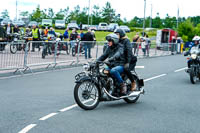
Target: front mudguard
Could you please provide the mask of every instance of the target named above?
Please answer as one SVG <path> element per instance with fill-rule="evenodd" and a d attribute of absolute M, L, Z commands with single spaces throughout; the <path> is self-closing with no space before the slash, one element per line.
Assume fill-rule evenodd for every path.
<path fill-rule="evenodd" d="M 76 80 L 75 83 L 82 83 L 84 81 L 89 81 L 95 83 L 95 84 L 98 88 L 100 90 L 100 87 L 97 80 L 89 76 L 82 76 L 84 77 L 80 77 L 80 79 Z M 100 92 L 101 92 L 102 91 L 100 91 Z"/>

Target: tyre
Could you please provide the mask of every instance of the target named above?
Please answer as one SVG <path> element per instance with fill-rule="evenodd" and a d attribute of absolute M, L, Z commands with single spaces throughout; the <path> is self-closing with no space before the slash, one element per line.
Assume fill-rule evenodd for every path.
<path fill-rule="evenodd" d="M 195 84 L 197 81 L 196 69 L 193 67 L 191 69 L 190 76 L 190 80 L 192 84 Z"/>
<path fill-rule="evenodd" d="M 75 56 L 76 55 L 75 48 L 74 46 L 72 49 L 72 56 Z"/>
<path fill-rule="evenodd" d="M 125 102 L 130 103 L 136 103 L 140 96 L 139 94 L 137 97 L 129 97 L 124 99 Z M 136 79 L 136 90 L 139 91 L 140 91 L 139 83 L 139 79 Z M 127 88 L 129 88 L 131 87 L 131 82 L 128 78 L 126 81 L 127 85 L 128 83 Z"/>
<path fill-rule="evenodd" d="M 17 45 L 13 44 L 10 44 L 10 51 L 13 55 L 14 54 L 17 52 Z"/>
<path fill-rule="evenodd" d="M 86 80 L 84 81 L 76 84 L 74 90 L 74 97 L 76 102 L 79 106 L 80 107 L 85 110 L 92 110 L 96 108 L 98 106 L 99 102 L 100 95 L 100 91 L 95 83 L 91 82 L 91 80 Z"/>

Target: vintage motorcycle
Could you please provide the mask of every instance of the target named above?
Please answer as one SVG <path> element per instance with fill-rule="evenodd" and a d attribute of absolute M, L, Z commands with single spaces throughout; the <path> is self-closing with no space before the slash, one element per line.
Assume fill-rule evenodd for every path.
<path fill-rule="evenodd" d="M 99 103 L 99 102 L 104 101 L 110 101 L 123 99 L 124 100 L 128 103 L 134 103 L 139 99 L 140 95 L 140 94 L 144 94 L 144 90 L 143 88 L 144 84 L 143 79 L 139 79 L 135 71 L 131 71 L 135 79 L 137 88 L 136 91 L 131 92 L 130 90 L 131 86 L 131 82 L 124 73 L 121 75 L 127 86 L 127 95 L 121 95 L 120 90 L 119 84 L 116 79 L 111 76 L 106 69 L 109 65 L 109 63 L 100 61 L 96 61 L 96 62 L 86 64 L 82 67 L 86 70 L 74 76 L 76 80 L 75 82 L 76 84 L 74 88 L 74 97 L 76 102 L 82 109 L 89 110 L 95 109 Z"/>
<path fill-rule="evenodd" d="M 190 68 L 187 69 L 186 72 L 189 73 L 190 77 L 190 80 L 192 84 L 195 84 L 197 81 L 198 78 L 200 81 L 200 51 L 199 46 L 195 46 L 197 47 L 192 47 L 190 51 L 191 52 L 188 52 L 184 54 L 185 56 L 189 55 L 190 57 L 187 59 L 191 60 L 190 64 Z"/>

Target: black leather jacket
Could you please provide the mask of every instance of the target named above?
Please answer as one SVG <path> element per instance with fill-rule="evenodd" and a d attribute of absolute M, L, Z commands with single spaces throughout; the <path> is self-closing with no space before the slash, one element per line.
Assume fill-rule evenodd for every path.
<path fill-rule="evenodd" d="M 110 63 L 111 63 L 110 67 L 120 66 L 124 66 L 125 62 L 124 49 L 124 45 L 120 44 L 115 45 L 117 46 L 110 46 L 112 47 L 108 46 L 108 47 L 103 54 L 104 55 L 102 55 L 96 60 L 101 61 L 103 61 L 107 58 L 109 58 Z"/>
<path fill-rule="evenodd" d="M 123 46 L 124 44 L 124 51 L 125 59 L 125 63 L 130 63 L 131 61 L 132 56 L 133 58 L 132 47 L 132 46 L 129 39 L 127 38 L 122 38 L 121 40 L 120 38 L 119 44 L 120 42 Z"/>

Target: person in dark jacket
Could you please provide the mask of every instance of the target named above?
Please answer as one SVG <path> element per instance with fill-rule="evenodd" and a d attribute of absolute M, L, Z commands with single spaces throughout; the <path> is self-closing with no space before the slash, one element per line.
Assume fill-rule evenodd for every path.
<path fill-rule="evenodd" d="M 137 90 L 136 89 L 136 83 L 134 78 L 131 72 L 132 69 L 134 69 L 137 61 L 137 59 L 134 55 L 133 57 L 132 49 L 132 46 L 129 39 L 126 36 L 126 35 L 125 31 L 119 28 L 120 29 L 117 29 L 113 32 L 118 35 L 120 39 L 119 38 L 119 43 L 123 44 L 124 46 L 125 62 L 124 69 L 125 67 L 124 71 L 125 75 L 126 73 L 128 77 L 131 81 L 132 83 L 131 91 Z"/>
<path fill-rule="evenodd" d="M 91 56 L 91 52 L 92 42 L 94 41 L 94 37 L 91 32 L 91 29 L 88 29 L 88 32 L 84 34 L 83 39 L 82 39 L 84 42 L 85 55 L 85 59 L 89 58 L 93 58 Z"/>
<path fill-rule="evenodd" d="M 19 33 L 20 31 L 19 27 L 16 25 L 15 25 L 13 29 L 13 33 Z"/>
<path fill-rule="evenodd" d="M 78 34 L 76 30 L 77 29 L 73 29 L 71 34 L 70 35 L 70 46 L 71 48 L 74 47 L 76 43 L 78 38 Z"/>
<path fill-rule="evenodd" d="M 6 40 L 4 40 L 6 36 L 6 33 L 3 27 L 0 25 L 0 42 L 4 42 Z M 0 44 L 0 51 L 3 51 L 5 48 L 6 44 Z"/>
<path fill-rule="evenodd" d="M 112 76 L 116 78 L 121 87 L 121 94 L 126 95 L 126 93 L 127 89 L 125 84 L 120 74 L 124 72 L 125 57 L 124 54 L 124 46 L 121 44 L 119 44 L 119 38 L 116 34 L 112 33 L 106 36 L 106 40 L 108 41 L 108 47 L 104 53 L 96 60 L 99 61 L 103 61 L 108 58 L 109 65 L 109 69 L 108 70 Z"/>
<path fill-rule="evenodd" d="M 9 24 L 7 24 L 5 29 L 6 35 L 8 41 L 12 41 L 12 39 L 11 35 L 13 32 L 13 30 L 10 24 L 10 22 L 7 23 Z"/>

